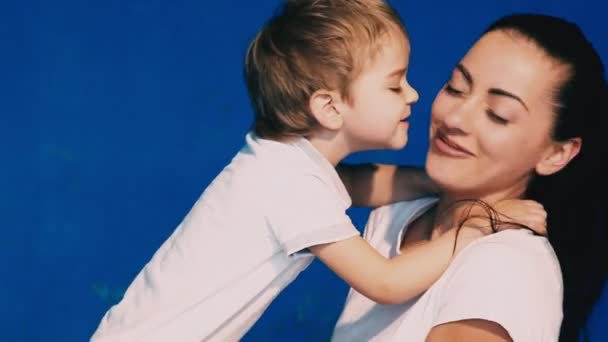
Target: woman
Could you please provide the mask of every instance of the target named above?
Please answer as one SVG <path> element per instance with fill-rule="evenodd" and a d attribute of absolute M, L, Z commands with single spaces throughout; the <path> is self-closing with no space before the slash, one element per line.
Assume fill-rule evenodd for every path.
<path fill-rule="evenodd" d="M 431 109 L 430 149 L 427 156 L 426 171 L 442 190 L 439 199 L 428 198 L 381 207 L 372 212 L 364 235 L 382 254 L 394 255 L 414 244 L 419 244 L 442 235 L 455 222 L 466 216 L 466 199 L 491 206 L 501 199 L 524 198 L 537 200 L 547 209 L 549 241 L 524 230 L 505 231 L 484 237 L 463 249 L 440 279 L 418 299 L 402 305 L 384 306 L 372 302 L 351 290 L 332 338 L 337 341 L 397 340 L 404 341 L 539 341 L 575 341 L 594 301 L 601 290 L 606 271 L 606 230 L 604 201 L 601 197 L 605 189 L 604 170 L 600 170 L 600 135 L 606 126 L 608 91 L 600 58 L 577 26 L 558 18 L 540 15 L 514 15 L 500 19 L 490 27 L 455 68 L 450 79 L 437 96 Z M 400 183 L 379 168 L 373 184 L 386 187 Z M 365 192 L 355 188 L 367 183 L 355 171 L 348 182 L 353 194 Z M 360 204 L 364 199 L 352 199 Z"/>

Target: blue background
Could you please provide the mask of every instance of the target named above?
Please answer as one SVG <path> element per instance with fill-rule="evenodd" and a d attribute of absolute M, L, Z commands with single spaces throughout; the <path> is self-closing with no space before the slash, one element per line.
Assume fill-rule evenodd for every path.
<path fill-rule="evenodd" d="M 4 1 L 0 5 L 0 130 L 2 165 L 0 169 L 0 206 L 2 233 L 0 240 L 0 304 L 0 341 L 87 341 L 107 309 L 119 300 L 131 280 L 178 224 L 205 187 L 238 150 L 253 119 L 242 77 L 243 54 L 250 39 L 273 11 L 279 1 L 104 0 Z M 578 22 L 608 62 L 607 3 L 598 0 L 422 1 L 392 1 L 404 18 L 412 39 L 412 54 L 409 78 L 422 97 L 414 109 L 410 143 L 403 152 L 364 152 L 348 159 L 352 161 L 374 161 L 422 165 L 427 143 L 428 112 L 433 98 L 457 61 L 488 24 L 500 16 L 515 11 L 531 11 L 559 15 Z M 278 298 L 244 340 L 328 340 L 348 287 L 316 261 Z M 608 341 L 608 299 L 605 294 L 589 324 L 592 341 Z M 357 226 L 363 227 L 367 210 L 357 209 L 350 212 Z"/>

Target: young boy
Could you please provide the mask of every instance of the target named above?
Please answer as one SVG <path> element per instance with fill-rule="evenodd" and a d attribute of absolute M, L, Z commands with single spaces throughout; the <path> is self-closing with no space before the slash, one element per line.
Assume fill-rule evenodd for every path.
<path fill-rule="evenodd" d="M 455 237 L 452 233 L 392 259 L 382 256 L 363 240 L 345 212 L 352 202 L 334 166 L 352 152 L 379 148 L 400 149 L 406 145 L 411 103 L 417 102 L 418 94 L 406 81 L 410 45 L 403 26 L 397 14 L 384 1 L 362 0 L 289 0 L 257 35 L 247 51 L 245 75 L 255 114 L 255 124 L 243 148 L 209 186 L 182 222 L 131 284 L 122 301 L 107 312 L 91 340 L 98 341 L 235 341 L 246 333 L 276 296 L 317 256 L 357 291 L 380 303 L 400 303 L 418 295 L 432 284 L 446 268 L 452 256 Z M 412 170 L 409 192 L 400 192 L 401 198 L 380 198 L 369 203 L 419 197 L 433 188 L 421 172 Z"/>

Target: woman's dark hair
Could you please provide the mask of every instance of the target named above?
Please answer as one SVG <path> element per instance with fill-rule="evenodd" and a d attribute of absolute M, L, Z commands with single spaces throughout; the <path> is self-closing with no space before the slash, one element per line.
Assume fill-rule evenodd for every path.
<path fill-rule="evenodd" d="M 555 91 L 555 120 L 551 137 L 556 141 L 566 141 L 573 138 L 582 138 L 581 152 L 562 170 L 550 176 L 534 176 L 529 184 L 526 197 L 542 203 L 548 214 L 548 229 L 549 239 L 559 259 L 564 281 L 564 317 L 559 341 L 577 341 L 580 336 L 585 336 L 585 323 L 604 286 L 608 267 L 608 224 L 606 214 L 606 180 L 608 173 L 605 166 L 608 154 L 603 149 L 608 114 L 608 88 L 601 59 L 596 51 L 577 25 L 556 17 L 534 14 L 517 14 L 501 18 L 490 26 L 485 32 L 499 31 L 529 40 L 545 52 L 547 56 L 567 68 L 568 76 Z"/>

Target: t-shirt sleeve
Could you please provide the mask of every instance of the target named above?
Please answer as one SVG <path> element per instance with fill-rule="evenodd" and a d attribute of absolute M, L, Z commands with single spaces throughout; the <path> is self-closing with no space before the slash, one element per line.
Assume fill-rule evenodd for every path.
<path fill-rule="evenodd" d="M 555 264 L 548 253 L 526 253 L 514 246 L 497 243 L 485 243 L 470 246 L 470 250 L 465 249 L 454 261 L 455 268 L 448 279 L 444 290 L 440 296 L 433 326 L 456 321 L 471 319 L 481 319 L 494 322 L 502 326 L 509 334 L 514 341 L 520 342 L 557 341 L 562 315 L 561 306 L 562 302 L 561 281 L 552 269 Z"/>
<path fill-rule="evenodd" d="M 435 202 L 435 198 L 431 197 L 424 197 L 419 199 L 410 201 L 402 201 L 378 207 L 371 211 L 366 225 L 364 231 L 364 238 L 371 241 L 375 236 L 380 235 L 384 237 L 387 233 L 387 230 L 397 229 L 397 233 L 402 232 L 405 224 L 413 213 L 418 211 L 423 207 L 431 203 Z M 423 212 L 418 213 L 422 214 Z"/>
<path fill-rule="evenodd" d="M 399 204 L 393 204 L 374 208 L 370 213 L 363 232 L 363 236 L 367 241 L 371 240 L 378 230 L 383 232 L 389 227 L 386 225 L 390 224 L 395 215 L 394 212 L 393 207 Z"/>
<path fill-rule="evenodd" d="M 298 177 L 278 179 L 275 185 L 276 195 L 271 203 L 272 207 L 268 209 L 270 224 L 276 236 L 286 253 L 290 255 L 312 246 L 344 240 L 359 235 L 359 231 L 355 228 L 346 212 L 349 204 L 341 196 L 334 184 L 330 184 L 317 175 L 303 175 Z"/>

